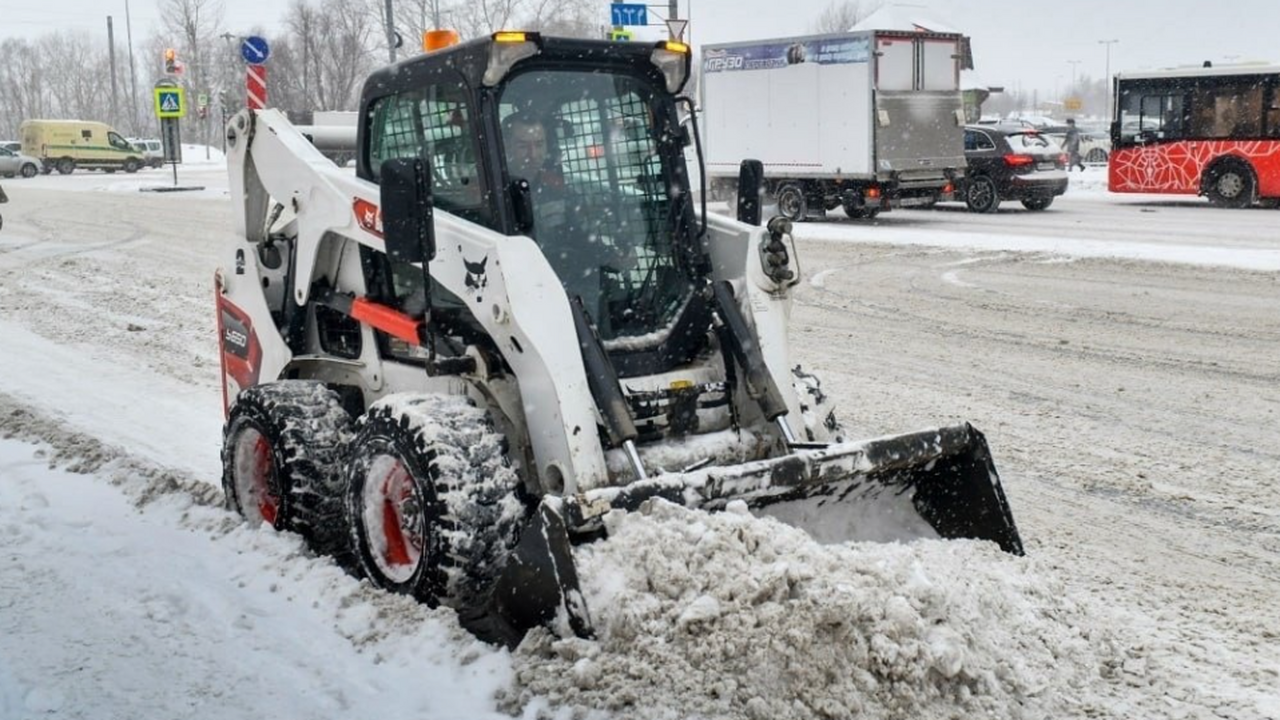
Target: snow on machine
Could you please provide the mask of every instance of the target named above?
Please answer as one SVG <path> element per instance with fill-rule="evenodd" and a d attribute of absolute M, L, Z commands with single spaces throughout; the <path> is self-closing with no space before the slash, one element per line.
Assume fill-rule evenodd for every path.
<path fill-rule="evenodd" d="M 292 530 L 382 588 L 456 608 L 464 624 L 486 640 L 513 643 L 540 622 L 587 636 L 593 627 L 578 587 L 572 545 L 607 535 L 605 516 L 657 498 L 714 511 L 735 500 L 809 530 L 825 542 L 929 537 L 987 539 L 1018 555 L 1022 546 L 984 437 L 968 425 L 848 442 L 819 383 L 788 356 L 787 329 L 791 290 L 800 280 L 788 220 L 759 221 L 760 163 L 744 162 L 739 220 L 707 213 L 693 204 L 683 150 L 696 140 L 680 121 L 693 104 L 678 96 L 690 73 L 690 50 L 679 43 L 617 43 L 504 32 L 403 61 L 375 72 L 364 84 L 356 133 L 356 173 L 336 167 L 276 110 L 242 111 L 226 127 L 236 231 L 215 278 L 226 412 L 222 474 L 228 503 L 250 520 Z"/>

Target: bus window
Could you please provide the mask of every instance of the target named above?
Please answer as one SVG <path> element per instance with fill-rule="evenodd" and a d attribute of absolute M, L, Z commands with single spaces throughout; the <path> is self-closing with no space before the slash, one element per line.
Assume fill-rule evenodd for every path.
<path fill-rule="evenodd" d="M 1122 143 L 1144 142 L 1157 139 L 1169 140 L 1182 137 L 1183 96 L 1179 94 L 1144 93 L 1140 91 L 1122 92 L 1120 110 L 1121 132 Z"/>
<path fill-rule="evenodd" d="M 1211 85 L 1197 88 L 1192 96 L 1191 134 L 1196 137 L 1215 139 L 1257 137 L 1261 135 L 1263 86 L 1259 85 L 1246 86 Z"/>
<path fill-rule="evenodd" d="M 1272 138 L 1280 138 L 1280 88 L 1273 88 L 1271 92 L 1271 99 L 1270 104 L 1266 110 L 1264 134 Z"/>

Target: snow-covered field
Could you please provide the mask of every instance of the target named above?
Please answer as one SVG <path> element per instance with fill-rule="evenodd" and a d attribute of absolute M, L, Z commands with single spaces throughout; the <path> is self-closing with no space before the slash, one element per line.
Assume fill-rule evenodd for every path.
<path fill-rule="evenodd" d="M 870 436 L 969 419 L 987 434 L 1029 553 L 1015 559 L 974 541 L 822 547 L 790 528 L 730 511 L 715 516 L 662 506 L 618 520 L 610 541 L 581 548 L 578 561 L 601 638 L 591 642 L 533 634 L 513 653 L 484 646 L 460 630 L 454 617 L 355 582 L 292 536 L 246 525 L 221 507 L 218 458 L 221 415 L 210 281 L 230 219 L 225 172 L 216 154 L 187 149 L 178 182 L 206 189 L 181 193 L 138 192 L 141 187 L 173 183 L 168 169 L 129 176 L 88 173 L 8 181 L 0 251 L 0 718 L 650 718 L 1280 718 L 1280 212 L 1215 210 L 1199 199 L 1110 196 L 1101 169 L 1091 167 L 1047 213 L 1029 213 L 1013 202 L 995 216 L 972 216 L 957 206 L 885 214 L 875 225 L 832 220 L 797 226 L 800 260 L 806 275 L 793 316 L 793 351 L 839 401 L 847 426 Z"/>

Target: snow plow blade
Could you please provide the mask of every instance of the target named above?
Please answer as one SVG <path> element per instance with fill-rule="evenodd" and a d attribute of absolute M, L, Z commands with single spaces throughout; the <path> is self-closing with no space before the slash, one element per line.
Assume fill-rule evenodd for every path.
<path fill-rule="evenodd" d="M 744 500 L 750 508 L 806 530 L 819 542 L 890 541 L 924 538 L 969 538 L 993 541 L 1005 552 L 1022 556 L 1023 547 L 984 436 L 967 423 L 902 435 L 798 450 L 787 456 L 732 466 L 661 475 L 621 487 L 601 488 L 565 498 L 563 510 L 569 530 L 576 533 L 599 532 L 603 516 L 612 509 L 634 510 L 655 496 L 690 507 L 717 510 L 735 500 Z"/>
<path fill-rule="evenodd" d="M 528 630 L 539 625 L 567 624 L 567 630 L 579 637 L 592 638 L 593 628 L 581 592 L 569 537 L 558 499 L 549 497 L 543 499 L 529 518 L 497 578 L 486 601 L 479 607 L 459 610 L 462 625 L 482 639 L 514 648 L 521 641 Z"/>

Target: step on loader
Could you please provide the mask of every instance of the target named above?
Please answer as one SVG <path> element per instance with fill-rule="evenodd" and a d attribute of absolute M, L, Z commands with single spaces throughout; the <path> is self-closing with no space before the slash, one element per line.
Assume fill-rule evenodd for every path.
<path fill-rule="evenodd" d="M 364 85 L 354 139 L 355 171 L 335 166 L 276 110 L 242 110 L 226 127 L 235 230 L 215 279 L 224 390 L 223 480 L 229 505 L 251 521 L 300 532 L 311 546 L 382 588 L 456 608 L 463 623 L 484 639 L 513 644 L 540 622 L 585 637 L 593 631 L 572 558 L 575 544 L 607 536 L 604 517 L 656 498 L 714 511 L 735 500 L 811 531 L 821 541 L 978 538 L 1020 555 L 1020 540 L 984 437 L 968 424 L 852 442 L 846 437 L 817 379 L 794 363 L 786 343 L 790 296 L 800 277 L 788 220 L 760 221 L 760 163 L 743 162 L 738 218 L 708 213 L 694 204 L 685 154 L 700 158 L 691 101 L 678 97 L 690 73 L 690 49 L 678 43 L 615 43 L 505 32 L 408 59 L 374 72 Z"/>

